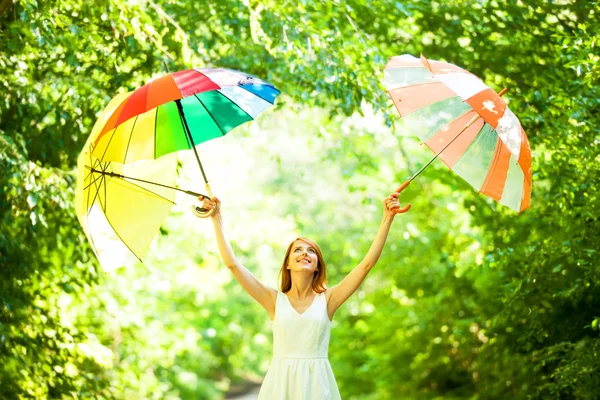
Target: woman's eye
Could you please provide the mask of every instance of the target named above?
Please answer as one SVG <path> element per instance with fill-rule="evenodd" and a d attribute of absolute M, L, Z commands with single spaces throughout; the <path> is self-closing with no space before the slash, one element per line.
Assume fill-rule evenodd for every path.
<path fill-rule="evenodd" d="M 302 249 L 298 248 L 297 248 L 293 251 L 298 252 Z"/>
<path fill-rule="evenodd" d="M 315 250 L 313 249 L 308 249 L 308 253 L 309 252 L 314 254 L 315 252 Z"/>

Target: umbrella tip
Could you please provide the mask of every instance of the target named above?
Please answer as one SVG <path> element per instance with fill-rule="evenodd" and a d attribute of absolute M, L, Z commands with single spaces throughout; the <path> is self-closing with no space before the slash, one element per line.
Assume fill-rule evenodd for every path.
<path fill-rule="evenodd" d="M 504 88 L 499 92 L 498 96 L 499 95 L 500 97 L 508 91 L 508 88 Z"/>

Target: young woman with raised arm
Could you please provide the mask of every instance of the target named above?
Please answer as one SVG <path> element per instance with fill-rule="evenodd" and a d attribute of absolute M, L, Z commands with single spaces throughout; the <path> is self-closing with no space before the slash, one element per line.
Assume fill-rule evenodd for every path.
<path fill-rule="evenodd" d="M 361 262 L 337 285 L 328 288 L 326 276 L 326 263 L 317 244 L 309 238 L 297 238 L 288 246 L 281 269 L 281 280 L 280 289 L 266 286 L 236 258 L 224 229 L 219 198 L 213 197 L 211 201 L 201 198 L 203 209 L 214 210 L 211 216 L 222 260 L 242 286 L 267 312 L 272 323 L 273 333 L 273 358 L 260 390 L 258 400 L 304 400 L 341 399 L 334 375 L 328 359 L 328 350 L 331 322 L 336 311 L 356 290 L 379 259 L 395 215 L 407 211 L 409 207 L 400 208 L 398 196 L 404 185 L 383 200 L 383 218 L 370 248 Z"/>

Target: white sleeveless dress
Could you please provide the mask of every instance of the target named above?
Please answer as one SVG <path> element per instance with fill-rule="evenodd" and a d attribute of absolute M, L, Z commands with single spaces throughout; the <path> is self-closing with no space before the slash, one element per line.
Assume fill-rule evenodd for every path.
<path fill-rule="evenodd" d="M 278 290 L 276 302 L 275 316 L 272 322 L 273 334 L 273 358 L 258 395 L 258 400 L 341 400 L 341 398 L 331 366 L 328 359 L 328 349 L 330 338 L 331 322 L 328 317 L 325 293 L 316 295 L 310 307 L 300 314 L 293 308 L 287 296 Z"/>

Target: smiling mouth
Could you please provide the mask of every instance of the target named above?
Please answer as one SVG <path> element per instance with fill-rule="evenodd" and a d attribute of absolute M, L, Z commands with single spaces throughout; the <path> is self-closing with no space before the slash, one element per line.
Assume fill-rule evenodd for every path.
<path fill-rule="evenodd" d="M 311 261 L 307 259 L 302 259 L 297 262 L 303 262 L 310 263 Z"/>

